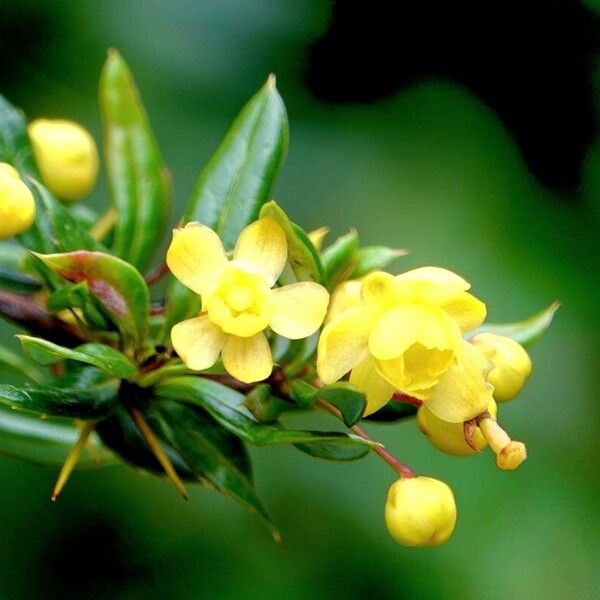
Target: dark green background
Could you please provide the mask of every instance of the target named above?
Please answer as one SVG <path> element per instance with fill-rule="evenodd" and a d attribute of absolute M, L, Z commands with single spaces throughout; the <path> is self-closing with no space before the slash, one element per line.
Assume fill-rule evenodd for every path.
<path fill-rule="evenodd" d="M 184 503 L 167 483 L 123 467 L 75 474 L 56 506 L 48 500 L 57 472 L 0 458 L 0 598 L 486 598 L 593 598 L 598 591 L 600 528 L 598 378 L 598 211 L 600 207 L 600 139 L 588 150 L 578 191 L 559 194 L 543 187 L 526 169 L 519 147 L 494 112 L 468 90 L 449 80 L 426 79 L 370 106 L 317 103 L 302 85 L 308 45 L 327 30 L 328 3 L 267 0 L 245 2 L 70 0 L 0 2 L 6 35 L 0 42 L 5 72 L 3 92 L 31 115 L 80 119 L 100 140 L 100 124 L 95 95 L 98 75 L 108 46 L 117 46 L 132 67 L 175 182 L 176 220 L 195 178 L 239 108 L 273 70 L 289 110 L 292 146 L 274 195 L 291 217 L 308 229 L 327 223 L 337 235 L 356 225 L 364 242 L 411 248 L 411 255 L 396 261 L 397 270 L 430 263 L 454 269 L 470 280 L 495 321 L 520 319 L 559 299 L 563 305 L 550 332 L 532 351 L 535 371 L 518 401 L 501 407 L 500 419 L 516 439 L 526 440 L 530 459 L 514 474 L 497 471 L 491 454 L 460 460 L 439 454 L 418 432 L 413 421 L 394 426 L 371 424 L 366 428 L 420 473 L 445 479 L 455 490 L 459 511 L 458 526 L 449 544 L 437 549 L 410 550 L 397 545 L 386 535 L 382 507 L 394 474 L 373 456 L 349 465 L 320 462 L 286 447 L 254 450 L 257 485 L 280 526 L 284 543 L 275 545 L 257 520 L 233 503 L 207 490 L 193 488 L 190 502 Z M 103 182 L 88 202 L 97 208 L 105 204 Z M 18 351 L 4 323 L 1 335 Z"/>

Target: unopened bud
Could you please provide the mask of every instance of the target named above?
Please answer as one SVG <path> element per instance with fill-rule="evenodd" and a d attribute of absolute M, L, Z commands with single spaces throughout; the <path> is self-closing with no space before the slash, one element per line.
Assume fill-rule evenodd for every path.
<path fill-rule="evenodd" d="M 31 227 L 35 219 L 36 207 L 34 198 L 30 190 L 21 179 L 17 170 L 7 163 L 0 163 L 0 238 L 8 238 L 22 233 Z"/>
<path fill-rule="evenodd" d="M 29 125 L 28 130 L 36 160 L 44 183 L 52 193 L 63 200 L 74 201 L 79 199 L 88 194 L 94 186 L 98 172 L 99 165 L 97 149 L 94 140 L 87 130 L 72 121 L 39 119 L 34 121 Z"/>
<path fill-rule="evenodd" d="M 439 418 L 424 405 L 422 405 L 417 412 L 417 423 L 420 429 L 432 444 L 445 453 L 456 456 L 470 456 L 482 451 L 487 446 L 487 442 L 480 429 L 476 426 L 470 437 L 470 445 L 465 438 L 465 431 L 463 423 L 450 423 Z M 497 409 L 496 403 L 492 400 L 487 408 L 492 418 L 496 419 Z"/>
<path fill-rule="evenodd" d="M 518 343 L 510 338 L 489 333 L 482 333 L 473 337 L 471 341 L 479 351 L 483 354 L 493 363 L 494 367 L 488 376 L 488 382 L 494 386 L 494 398 L 498 401 L 507 401 L 513 399 L 521 390 L 526 380 L 530 376 L 532 369 L 531 359 L 525 349 Z"/>
<path fill-rule="evenodd" d="M 453 492 L 445 483 L 432 478 L 419 476 L 412 478 L 403 478 L 396 481 L 389 489 L 385 511 L 385 520 L 388 531 L 395 540 L 404 546 L 439 546 L 448 540 L 454 529 L 456 521 L 456 507 Z"/>

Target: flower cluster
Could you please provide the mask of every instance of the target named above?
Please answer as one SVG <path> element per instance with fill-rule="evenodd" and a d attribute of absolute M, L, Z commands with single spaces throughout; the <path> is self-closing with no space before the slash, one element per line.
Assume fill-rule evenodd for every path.
<path fill-rule="evenodd" d="M 0 119 L 10 120 L 12 137 L 0 137 L 0 238 L 17 237 L 17 243 L 0 241 L 0 314 L 25 330 L 18 338 L 30 362 L 7 361 L 30 381 L 20 387 L 0 383 L 0 421 L 4 405 L 21 412 L 26 421 L 33 414 L 72 420 L 68 435 L 48 421 L 34 429 L 57 446 L 75 434 L 52 496 L 55 500 L 76 463 L 95 445 L 95 461 L 107 454 L 151 472 L 164 472 L 185 497 L 185 482 L 205 483 L 260 515 L 278 535 L 254 488 L 246 444 L 270 445 L 289 444 L 313 457 L 352 461 L 372 452 L 388 463 L 400 478 L 389 488 L 384 519 L 392 538 L 406 546 L 436 546 L 448 541 L 456 524 L 456 505 L 448 484 L 416 473 L 363 430 L 363 422 L 416 418 L 416 426 L 437 449 L 454 456 L 475 456 L 490 447 L 499 470 L 515 470 L 528 457 L 524 443 L 512 439 L 498 422 L 499 405 L 518 396 L 533 368 L 525 347 L 539 337 L 550 324 L 556 305 L 528 320 L 501 326 L 486 323 L 487 308 L 463 277 L 447 269 L 428 265 L 393 275 L 385 269 L 404 252 L 381 246 L 361 247 L 354 231 L 323 248 L 327 227 L 306 233 L 267 195 L 287 146 L 287 119 L 273 76 L 245 107 L 200 176 L 179 226 L 174 230 L 166 255 L 148 269 L 167 229 L 170 205 L 169 178 L 130 72 L 119 54 L 110 52 L 100 83 L 108 183 L 112 205 L 103 216 L 73 210 L 72 203 L 92 191 L 100 166 L 95 141 L 82 126 L 68 121 L 39 119 L 27 125 L 22 114 L 0 97 Z M 335 416 L 349 431 L 321 431 L 287 428 L 283 417 L 299 410 L 315 410 Z M 163 297 L 151 287 L 163 277 L 170 277 Z M 25 443 L 19 450 L 24 459 L 41 460 Z"/>

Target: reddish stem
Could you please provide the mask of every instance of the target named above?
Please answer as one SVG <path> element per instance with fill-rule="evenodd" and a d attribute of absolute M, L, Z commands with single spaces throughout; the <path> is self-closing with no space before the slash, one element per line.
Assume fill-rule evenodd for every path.
<path fill-rule="evenodd" d="M 162 263 L 153 269 L 146 275 L 145 279 L 148 285 L 152 285 L 170 273 L 169 267 L 167 266 L 166 261 Z"/>
<path fill-rule="evenodd" d="M 400 474 L 401 477 L 410 478 L 416 477 L 416 473 L 389 452 L 378 442 L 377 442 L 359 426 L 355 425 L 350 428 L 353 433 L 367 441 L 374 442 L 373 451 L 376 453 L 396 471 Z M 332 414 L 339 418 L 341 417 L 340 413 L 337 408 L 325 401 L 319 399 L 318 404 Z"/>

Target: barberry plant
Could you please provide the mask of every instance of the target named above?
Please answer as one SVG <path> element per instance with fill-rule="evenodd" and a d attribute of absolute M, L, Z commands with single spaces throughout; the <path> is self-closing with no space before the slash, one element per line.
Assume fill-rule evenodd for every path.
<path fill-rule="evenodd" d="M 168 478 L 185 498 L 188 484 L 203 484 L 235 499 L 264 519 L 276 538 L 279 534 L 255 489 L 247 445 L 290 445 L 321 460 L 352 461 L 372 454 L 387 462 L 399 478 L 390 488 L 384 516 L 388 528 L 395 540 L 409 546 L 436 546 L 450 538 L 456 522 L 455 498 L 448 484 L 416 473 L 365 432 L 361 421 L 400 421 L 415 416 L 419 429 L 443 452 L 460 456 L 481 454 L 489 444 L 499 469 L 514 470 L 527 458 L 525 444 L 512 440 L 498 423 L 498 405 L 517 396 L 532 369 L 526 349 L 550 325 L 557 303 L 526 321 L 503 325 L 486 324 L 486 307 L 462 277 L 444 268 L 428 266 L 393 275 L 383 270 L 405 252 L 384 246 L 361 246 L 354 230 L 322 249 L 327 228 L 305 233 L 269 195 L 287 150 L 288 134 L 286 112 L 272 76 L 242 110 L 198 178 L 186 208 L 173 232 L 168 232 L 171 205 L 170 178 L 129 69 L 117 51 L 110 51 L 100 79 L 99 93 L 104 132 L 104 164 L 111 202 L 102 216 L 76 202 L 93 189 L 100 165 L 94 139 L 79 125 L 67 120 L 38 119 L 28 124 L 23 114 L 0 96 L 0 262 L 0 314 L 23 332 L 16 336 L 22 348 L 0 347 L 0 364 L 14 379 L 0 384 L 0 453 L 62 468 L 51 497 L 56 500 L 74 467 L 94 467 L 121 462 Z M 339 423 L 331 430 L 288 429 L 287 414 L 314 410 Z M 165 257 L 155 255 L 167 235 L 170 243 Z"/>

